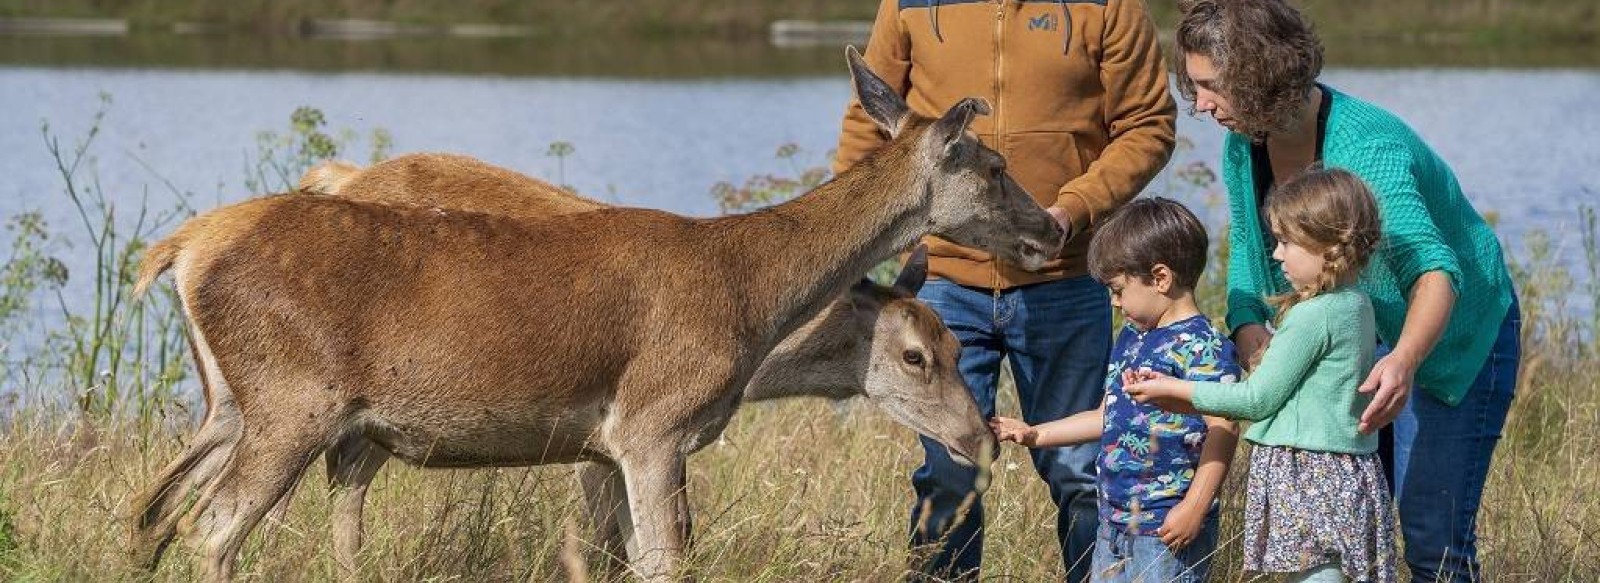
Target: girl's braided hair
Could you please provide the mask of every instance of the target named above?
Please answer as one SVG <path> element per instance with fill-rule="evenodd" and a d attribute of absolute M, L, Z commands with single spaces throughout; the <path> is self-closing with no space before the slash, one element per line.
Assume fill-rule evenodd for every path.
<path fill-rule="evenodd" d="M 1375 199 L 1365 182 L 1355 175 L 1343 169 L 1326 169 L 1314 167 L 1284 183 L 1269 194 L 1266 204 L 1266 214 L 1276 237 L 1314 252 L 1320 251 L 1325 262 L 1318 281 L 1273 298 L 1280 318 L 1295 304 L 1342 285 L 1355 281 L 1378 247 L 1381 239 L 1381 224 Z"/>

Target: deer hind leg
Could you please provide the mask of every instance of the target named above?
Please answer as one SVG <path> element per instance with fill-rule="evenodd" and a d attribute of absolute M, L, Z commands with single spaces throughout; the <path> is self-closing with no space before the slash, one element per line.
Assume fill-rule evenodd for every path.
<path fill-rule="evenodd" d="M 180 525 L 204 555 L 203 578 L 209 581 L 226 581 L 232 578 L 237 556 L 249 534 L 269 511 L 291 492 L 308 465 L 334 432 L 327 419 L 331 407 L 318 403 L 317 408 L 289 406 L 275 410 L 273 415 L 248 420 L 229 462 Z"/>
<path fill-rule="evenodd" d="M 676 448 L 658 447 L 651 450 L 625 453 L 619 461 L 624 476 L 637 548 L 630 555 L 630 562 L 635 574 L 648 581 L 672 580 L 678 573 L 684 548 L 684 532 L 686 525 L 681 518 L 686 515 L 687 503 L 685 484 L 685 458 Z"/>
<path fill-rule="evenodd" d="M 626 484 L 621 469 L 615 464 L 608 462 L 586 462 L 576 465 L 575 473 L 585 500 L 589 530 L 592 536 L 589 561 L 604 565 L 605 580 L 618 580 L 626 573 L 627 557 L 637 553 L 637 542 L 634 536 L 632 518 L 628 508 Z"/>
<path fill-rule="evenodd" d="M 391 455 L 387 450 L 357 433 L 344 436 L 326 452 L 327 471 L 334 500 L 333 517 L 334 551 L 343 579 L 354 579 L 358 571 L 357 556 L 362 545 L 365 496 L 372 481 Z"/>
<path fill-rule="evenodd" d="M 237 418 L 229 416 L 210 420 L 201 427 L 184 453 L 164 468 L 155 483 L 138 497 L 134 505 L 136 514 L 133 519 L 129 551 L 134 560 L 148 569 L 154 569 L 166 548 L 176 536 L 179 522 L 191 493 L 212 483 L 225 466 L 239 437 L 239 426 Z"/>

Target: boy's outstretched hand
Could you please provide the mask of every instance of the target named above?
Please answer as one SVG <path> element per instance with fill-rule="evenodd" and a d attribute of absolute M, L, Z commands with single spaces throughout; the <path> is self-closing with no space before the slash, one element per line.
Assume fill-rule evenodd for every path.
<path fill-rule="evenodd" d="M 1139 371 L 1124 371 L 1123 376 L 1125 392 L 1138 403 L 1151 404 L 1170 412 L 1188 414 L 1200 414 L 1192 405 L 1192 383 L 1176 379 L 1147 370 Z"/>
<path fill-rule="evenodd" d="M 1005 417 L 995 417 L 989 420 L 989 426 L 998 441 L 1004 442 L 1009 441 L 1030 447 L 1034 447 L 1038 434 L 1037 430 L 1022 420 Z"/>

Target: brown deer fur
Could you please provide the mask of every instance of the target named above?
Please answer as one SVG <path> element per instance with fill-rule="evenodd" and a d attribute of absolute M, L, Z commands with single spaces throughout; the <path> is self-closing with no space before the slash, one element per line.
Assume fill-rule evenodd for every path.
<path fill-rule="evenodd" d="M 937 120 L 920 117 L 862 64 L 852 48 L 849 59 L 858 96 L 867 112 L 893 138 L 880 151 L 811 193 L 765 211 L 717 219 L 692 219 L 641 209 L 602 209 L 534 222 L 487 214 L 328 197 L 288 195 L 251 200 L 195 217 L 148 251 L 139 286 L 172 269 L 204 381 L 217 386 L 211 407 L 195 446 L 232 445 L 221 462 L 192 446 L 172 467 L 218 467 L 178 526 L 203 552 L 206 579 L 230 579 L 238 549 L 265 513 L 289 493 L 313 458 L 348 435 L 360 435 L 408 463 L 439 468 L 610 460 L 624 474 L 636 548 L 629 558 L 635 573 L 649 580 L 676 576 L 686 528 L 683 458 L 720 432 L 767 353 L 881 260 L 931 232 L 1035 269 L 1060 249 L 1062 230 L 1003 170 L 1003 160 L 965 131 L 973 115 L 988 112 L 982 102 L 966 99 Z M 932 378 L 956 364 L 909 352 L 899 364 Z M 992 439 L 986 433 L 955 440 L 950 448 L 970 458 Z M 181 471 L 165 473 L 155 487 L 188 483 Z"/>

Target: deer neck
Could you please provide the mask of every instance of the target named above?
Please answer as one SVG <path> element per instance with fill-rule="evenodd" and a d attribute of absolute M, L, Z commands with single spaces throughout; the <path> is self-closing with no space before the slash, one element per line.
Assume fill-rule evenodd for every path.
<path fill-rule="evenodd" d="M 863 355 L 870 353 L 859 344 L 871 341 L 861 338 L 853 307 L 848 300 L 836 300 L 788 335 L 769 352 L 744 390 L 745 402 L 765 401 L 791 397 L 810 396 L 840 400 L 862 393 L 867 362 Z"/>
<path fill-rule="evenodd" d="M 927 194 L 928 178 L 912 161 L 913 140 L 897 140 L 820 187 L 787 203 L 750 214 L 725 219 L 735 253 L 749 259 L 744 267 L 744 285 L 751 287 L 748 297 L 754 320 L 766 320 L 780 336 L 788 334 L 881 261 L 906 248 L 929 231 L 931 199 Z"/>

